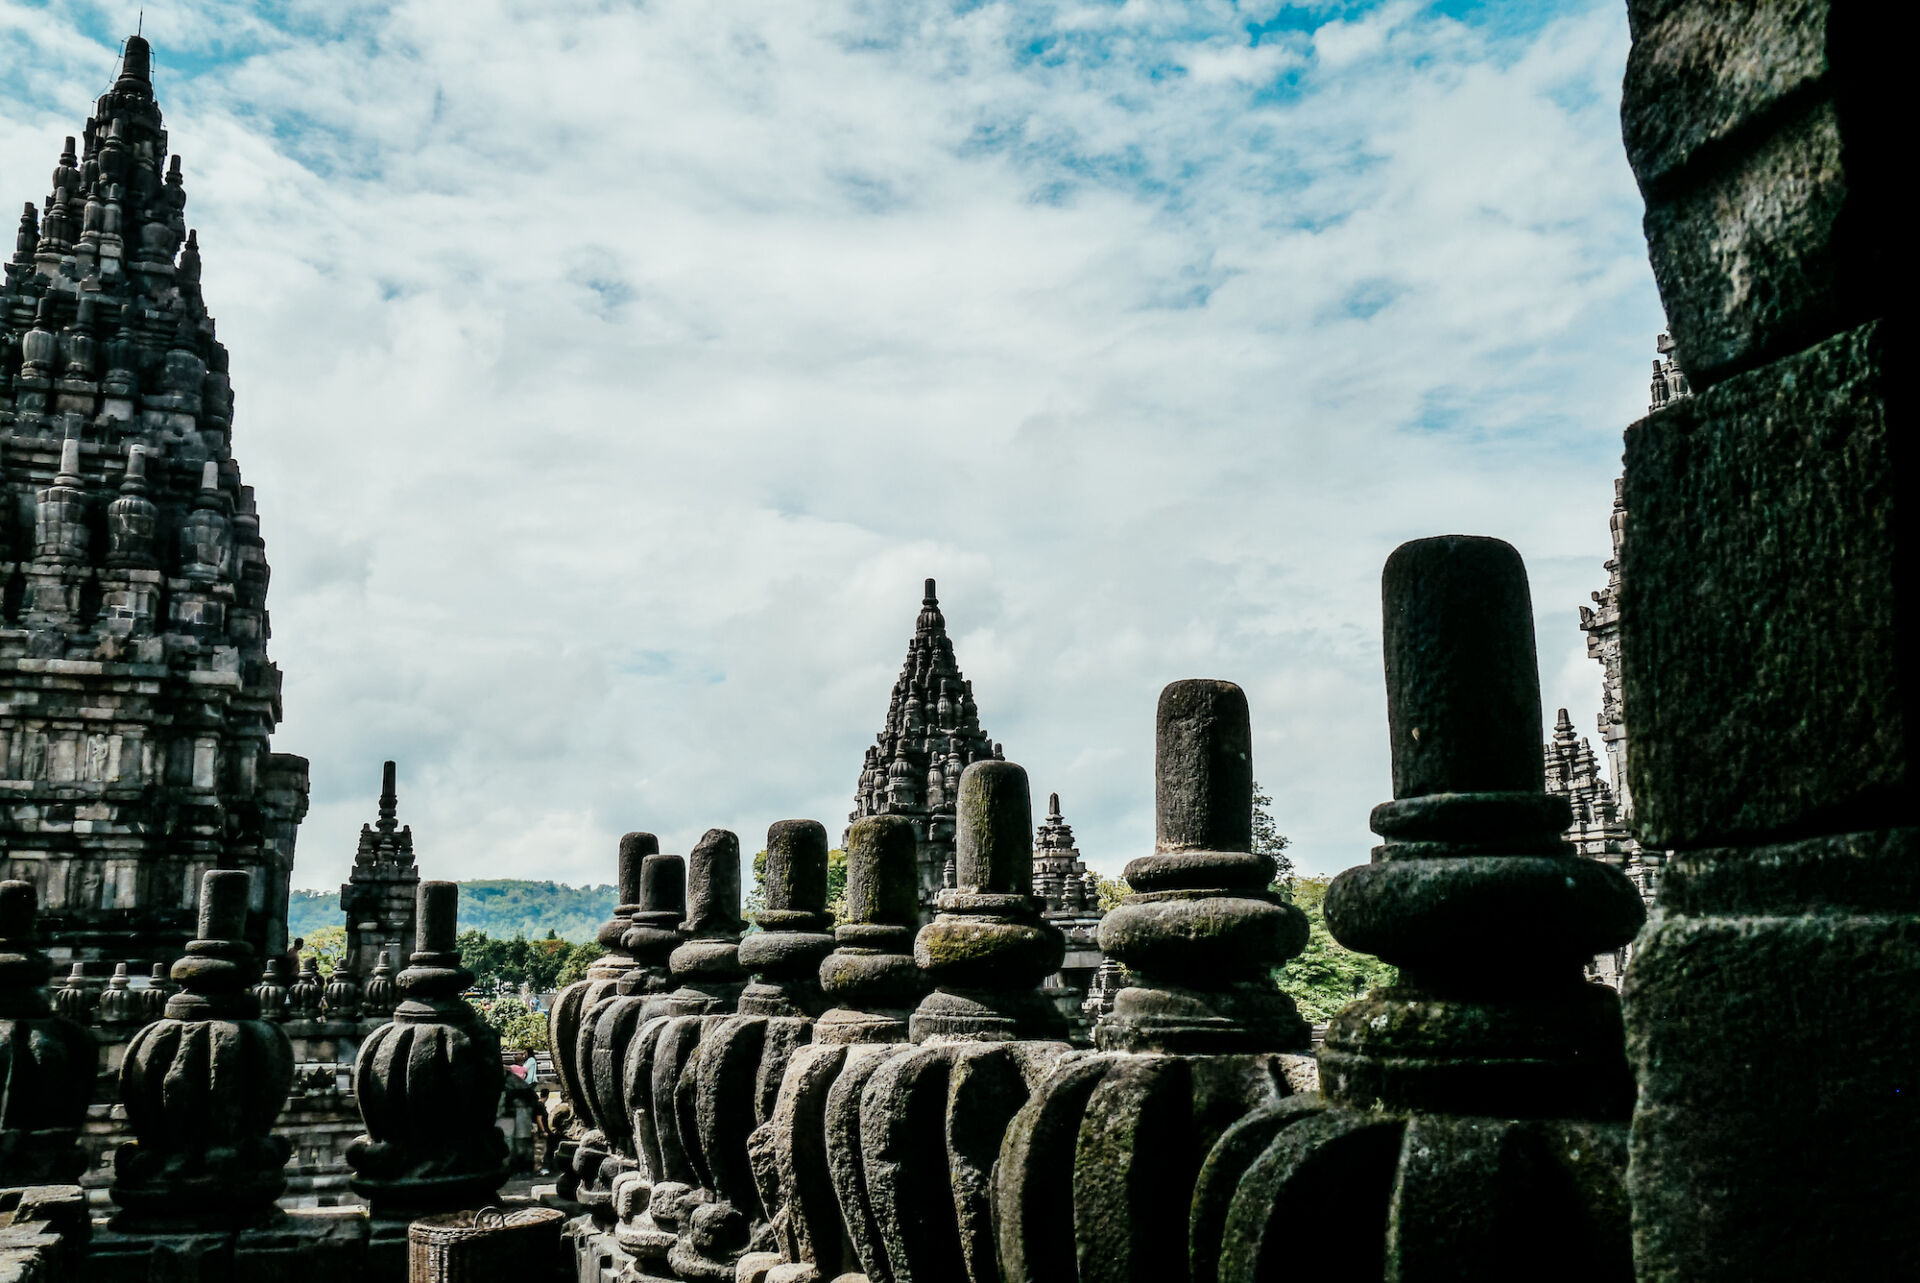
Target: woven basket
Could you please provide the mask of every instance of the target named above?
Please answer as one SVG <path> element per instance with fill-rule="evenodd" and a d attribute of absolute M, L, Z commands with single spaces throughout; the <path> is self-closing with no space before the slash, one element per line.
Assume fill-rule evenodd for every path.
<path fill-rule="evenodd" d="M 509 1210 L 489 1206 L 476 1212 L 453 1212 L 417 1219 L 409 1226 L 409 1283 L 522 1283 L 554 1274 L 559 1252 L 559 1233 L 564 1215 L 558 1208 L 522 1207 Z"/>

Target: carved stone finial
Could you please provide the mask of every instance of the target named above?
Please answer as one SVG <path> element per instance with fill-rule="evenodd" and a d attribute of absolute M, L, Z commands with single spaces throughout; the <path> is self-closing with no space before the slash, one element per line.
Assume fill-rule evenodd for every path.
<path fill-rule="evenodd" d="M 385 834 L 393 834 L 397 827 L 397 763 L 391 759 L 383 762 L 382 789 L 378 804 L 378 829 Z"/>
<path fill-rule="evenodd" d="M 63 1184 L 75 1180 L 88 1163 L 78 1143 L 98 1068 L 98 1047 L 87 1030 L 54 1013 L 47 985 L 53 968 L 40 950 L 37 928 L 37 892 L 30 882 L 0 881 L 0 1065 L 5 1067 L 6 1090 L 0 1093 L 0 1168 L 14 1184 Z"/>
<path fill-rule="evenodd" d="M 261 1020 L 251 986 L 257 976 L 253 950 L 244 939 L 252 876 L 245 871 L 213 870 L 202 875 L 197 936 L 171 971 L 183 988 L 168 999 L 164 1018 L 144 1027 L 129 1044 L 120 1071 L 120 1095 L 136 1140 L 120 1148 L 111 1195 L 123 1210 L 115 1224 L 130 1227 L 237 1226 L 257 1223 L 274 1214 L 274 1201 L 284 1188 L 289 1142 L 271 1132 L 292 1084 L 294 1065 L 291 1044 L 278 1026 Z"/>
<path fill-rule="evenodd" d="M 279 1021 L 288 1018 L 288 995 L 292 978 L 287 973 L 287 966 L 285 956 L 275 955 L 267 959 L 262 978 L 253 989 L 262 1020 Z"/>
<path fill-rule="evenodd" d="M 911 1037 L 916 1043 L 935 1038 L 1002 1039 L 1064 1037 L 1065 1027 L 1058 1010 L 1034 988 L 1061 964 L 1065 944 L 1059 931 L 1044 921 L 1032 891 L 1032 835 L 1031 802 L 1026 772 L 1016 764 L 992 760 L 971 764 L 961 776 L 956 823 L 956 888 L 941 893 L 937 918 L 917 935 L 914 957 L 935 987 L 911 1017 Z"/>
<path fill-rule="evenodd" d="M 671 954 L 670 965 L 678 985 L 670 1000 L 675 1015 L 703 1015 L 732 1012 L 747 978 L 739 960 L 739 939 L 745 924 L 740 916 L 741 892 L 739 838 L 729 830 L 711 829 L 699 840 L 688 859 L 688 910 L 683 930 L 688 939 Z"/>
<path fill-rule="evenodd" d="M 1583 1277 L 1624 1280 L 1633 1277 L 1625 1192 L 1626 1121 L 1636 1090 L 1625 1061 L 1618 994 L 1583 978 L 1587 959 L 1628 941 L 1644 914 L 1638 893 L 1616 868 L 1576 856 L 1564 840 L 1568 801 L 1544 792 L 1538 681 L 1526 571 L 1515 549 L 1496 539 L 1450 536 L 1405 543 L 1389 558 L 1383 577 L 1383 635 L 1395 798 L 1375 808 L 1371 824 L 1384 840 L 1370 863 L 1342 872 L 1326 893 L 1327 924 L 1337 941 L 1398 965 L 1399 981 L 1347 1006 L 1333 1018 L 1319 1057 L 1323 1104 L 1265 1110 L 1230 1129 L 1208 1158 L 1193 1208 L 1193 1259 L 1217 1259 L 1220 1283 L 1242 1283 L 1305 1265 L 1297 1251 L 1303 1229 L 1339 1209 L 1329 1231 L 1400 1279 L 1432 1272 L 1438 1251 L 1488 1277 L 1520 1277 L 1532 1271 L 1544 1244 L 1581 1243 Z M 1515 1234 L 1508 1211 L 1525 1206 L 1527 1230 Z"/>
<path fill-rule="evenodd" d="M 165 1003 L 175 989 L 168 975 L 168 966 L 164 963 L 153 963 L 147 985 L 141 994 L 143 1022 L 150 1022 L 164 1017 Z"/>
<path fill-rule="evenodd" d="M 131 988 L 131 978 L 127 964 L 123 962 L 117 964 L 100 997 L 98 1011 L 99 1020 L 106 1025 L 126 1025 L 140 1020 L 143 1014 L 141 1006 Z"/>
<path fill-rule="evenodd" d="M 1402 985 L 1351 1005 L 1334 1020 L 1321 1056 L 1327 1096 L 1361 1105 L 1517 1116 L 1536 1113 L 1623 1117 L 1630 1100 L 1615 995 L 1583 982 L 1585 960 L 1629 941 L 1645 915 L 1639 897 L 1616 869 L 1574 857 L 1561 837 L 1568 823 L 1568 801 L 1546 792 L 1538 734 L 1540 708 L 1531 605 L 1524 566 L 1512 546 L 1490 538 L 1449 536 L 1406 543 L 1389 558 L 1383 577 L 1385 655 L 1395 798 L 1374 808 L 1371 826 L 1385 839 L 1372 864 L 1344 872 L 1329 888 L 1326 903 L 1330 931 L 1344 944 L 1399 965 Z M 1476 996 L 1491 1024 L 1475 1036 L 1480 1055 L 1507 1038 L 1528 1066 L 1497 1075 L 1460 1073 L 1456 1031 L 1409 1014 L 1427 1009 L 1413 991 Z M 1508 1004 L 1544 989 L 1560 989 L 1563 1001 L 1523 1010 Z M 1542 1019 L 1558 1030 L 1551 1055 L 1538 1043 Z"/>
<path fill-rule="evenodd" d="M 367 1014 L 375 1018 L 383 1020 L 389 1017 L 398 1000 L 398 995 L 390 949 L 381 948 L 364 991 L 364 1007 Z"/>
<path fill-rule="evenodd" d="M 1155 854 L 1131 861 L 1124 874 L 1134 893 L 1101 921 L 1100 948 L 1136 975 L 1137 984 L 1116 994 L 1114 1011 L 1095 1031 L 1102 1049 L 1201 1052 L 1305 1049 L 1309 1034 L 1289 999 L 1274 989 L 1270 972 L 1307 943 L 1305 918 L 1266 889 L 1273 875 L 1270 861 L 1252 851 L 1252 776 L 1250 719 L 1244 692 L 1230 681 L 1194 680 L 1171 683 L 1161 694 L 1157 716 Z"/>
<path fill-rule="evenodd" d="M 832 1007 L 814 1022 L 812 1045 L 798 1048 L 782 1081 L 772 1117 L 771 1139 L 777 1174 L 779 1239 L 790 1248 L 790 1259 L 814 1265 L 823 1279 L 857 1263 L 841 1246 L 850 1240 L 872 1260 L 879 1233 L 859 1210 L 866 1182 L 858 1141 L 839 1147 L 837 1166 L 830 1162 L 828 1139 L 834 1132 L 859 1134 L 859 1102 L 866 1082 L 907 1037 L 910 1007 L 926 990 L 926 979 L 910 955 L 918 914 L 917 836 L 911 822 L 899 816 L 871 816 L 854 821 L 848 834 L 846 912 L 835 933 L 837 947 L 820 965 L 821 984 Z M 846 1207 L 856 1209 L 851 1226 L 842 1219 L 843 1189 Z"/>
<path fill-rule="evenodd" d="M 786 820 L 772 825 L 767 834 L 766 907 L 757 917 L 762 931 L 746 938 L 740 947 L 739 962 L 755 976 L 740 998 L 740 1013 L 767 1016 L 816 1015 L 825 1006 L 818 982 L 820 962 L 833 948 L 833 936 L 826 934 L 833 917 L 826 912 L 828 841 L 824 826 L 812 820 Z"/>
<path fill-rule="evenodd" d="M 856 821 L 848 832 L 846 918 L 835 930 L 836 947 L 820 965 L 820 982 L 832 1007 L 815 1022 L 815 1040 L 827 1044 L 905 1041 L 909 1008 L 925 991 L 928 982 L 911 955 L 918 909 L 917 839 L 910 821 L 898 816 L 875 816 Z"/>
<path fill-rule="evenodd" d="M 374 1216 L 386 1218 L 481 1205 L 491 1201 L 507 1174 L 507 1146 L 494 1121 L 500 1088 L 501 1063 L 498 1039 L 462 995 L 474 977 L 460 965 L 457 946 L 458 886 L 450 881 L 423 881 L 418 888 L 417 918 L 420 946 L 397 981 L 403 997 L 390 1022 L 374 1032 L 361 1047 L 354 1070 L 355 1092 L 367 1131 L 347 1146 L 346 1159 L 355 1172 L 351 1187 L 371 1202 Z"/>
<path fill-rule="evenodd" d="M 616 876 L 618 899 L 613 917 L 599 928 L 597 939 L 607 951 L 590 968 L 586 977 L 557 993 L 549 1014 L 549 1030 L 556 1068 L 571 1116 L 555 1158 L 561 1169 L 560 1186 L 562 1195 L 574 1198 L 584 1181 L 591 1187 L 598 1167 L 607 1155 L 606 1139 L 596 1123 L 592 1076 L 595 1008 L 616 995 L 620 981 L 638 964 L 624 944 L 641 894 L 646 858 L 658 852 L 658 840 L 650 833 L 626 833 L 619 841 Z M 588 1191 L 599 1198 L 605 1193 L 594 1186 Z"/>

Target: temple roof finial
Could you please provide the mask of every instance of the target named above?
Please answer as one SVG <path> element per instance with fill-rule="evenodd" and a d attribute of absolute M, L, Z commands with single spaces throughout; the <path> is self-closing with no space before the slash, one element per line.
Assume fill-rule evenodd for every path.
<path fill-rule="evenodd" d="M 383 778 L 382 791 L 379 801 L 379 829 L 385 833 L 392 833 L 397 826 L 396 762 L 388 759 L 383 766 Z"/>
<path fill-rule="evenodd" d="M 140 34 L 128 38 L 124 48 L 120 72 L 114 86 L 115 91 L 151 91 L 151 52 L 149 44 Z"/>

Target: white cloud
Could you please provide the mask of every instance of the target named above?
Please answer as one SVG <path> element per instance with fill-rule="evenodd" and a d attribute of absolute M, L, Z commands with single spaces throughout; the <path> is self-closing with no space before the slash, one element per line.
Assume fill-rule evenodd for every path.
<path fill-rule="evenodd" d="M 297 884 L 338 881 L 388 755 L 401 759 L 402 805 L 430 874 L 606 880 L 618 832 L 647 827 L 681 850 L 712 824 L 735 828 L 752 851 L 771 820 L 812 814 L 837 834 L 916 612 L 920 578 L 935 575 L 987 728 L 1063 803 L 1092 862 L 1111 872 L 1151 846 L 1151 710 L 1165 680 L 1203 674 L 1242 681 L 1254 703 L 1258 772 L 1304 867 L 1329 871 L 1366 857 L 1366 812 L 1388 793 L 1377 623 L 1379 565 L 1400 539 L 1462 529 L 1513 539 L 1533 568 L 1546 700 L 1591 726 L 1599 685 L 1572 620 L 1601 575 L 1619 431 L 1645 401 L 1641 374 L 1659 318 L 1614 111 L 1627 34 L 1616 4 L 1597 0 L 1516 36 L 1397 6 L 1253 45 L 1227 5 L 1023 6 L 412 3 L 294 8 L 281 28 L 242 8 L 148 5 L 169 125 L 206 255 L 205 290 L 234 358 L 237 454 L 261 501 L 287 715 L 275 746 L 314 758 L 315 806 L 301 837 Z M 0 30 L 19 31 L 32 68 L 0 81 L 0 195 L 38 199 L 59 145 L 105 82 L 101 50 L 45 11 L 0 2 Z"/>

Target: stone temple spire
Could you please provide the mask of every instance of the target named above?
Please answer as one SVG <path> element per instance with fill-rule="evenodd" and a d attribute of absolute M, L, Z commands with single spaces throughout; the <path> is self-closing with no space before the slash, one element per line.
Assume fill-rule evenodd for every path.
<path fill-rule="evenodd" d="M 377 822 L 362 827 L 350 879 L 341 887 L 341 907 L 346 919 L 348 938 L 344 965 L 363 986 L 370 980 L 383 949 L 397 959 L 411 958 L 416 946 L 416 905 L 420 876 L 415 860 L 411 828 L 397 823 L 397 764 L 391 760 L 384 762 Z"/>
<path fill-rule="evenodd" d="M 849 822 L 876 815 L 901 815 L 913 823 L 917 837 L 922 917 L 928 917 L 953 860 L 955 808 L 960 774 L 975 761 L 1004 759 L 1003 751 L 982 732 L 972 687 L 960 672 L 937 598 L 935 580 L 928 579 L 905 662 L 891 692 L 884 727 L 866 753 Z"/>
<path fill-rule="evenodd" d="M 48 954 L 103 978 L 122 960 L 140 974 L 178 957 L 195 930 L 194 904 L 206 869 L 250 871 L 252 900 L 238 932 L 262 956 L 282 952 L 296 830 L 307 804 L 307 761 L 271 751 L 270 736 L 282 717 L 280 673 L 268 656 L 267 565 L 255 501 L 232 453 L 233 396 L 227 358 L 202 292 L 202 248 L 185 218 L 186 187 L 153 91 L 151 47 L 138 35 L 128 38 L 118 72 L 77 134 L 64 140 L 42 201 L 22 208 L 13 253 L 0 266 L 0 636 L 0 841 L 13 875 L 35 885 Z"/>

